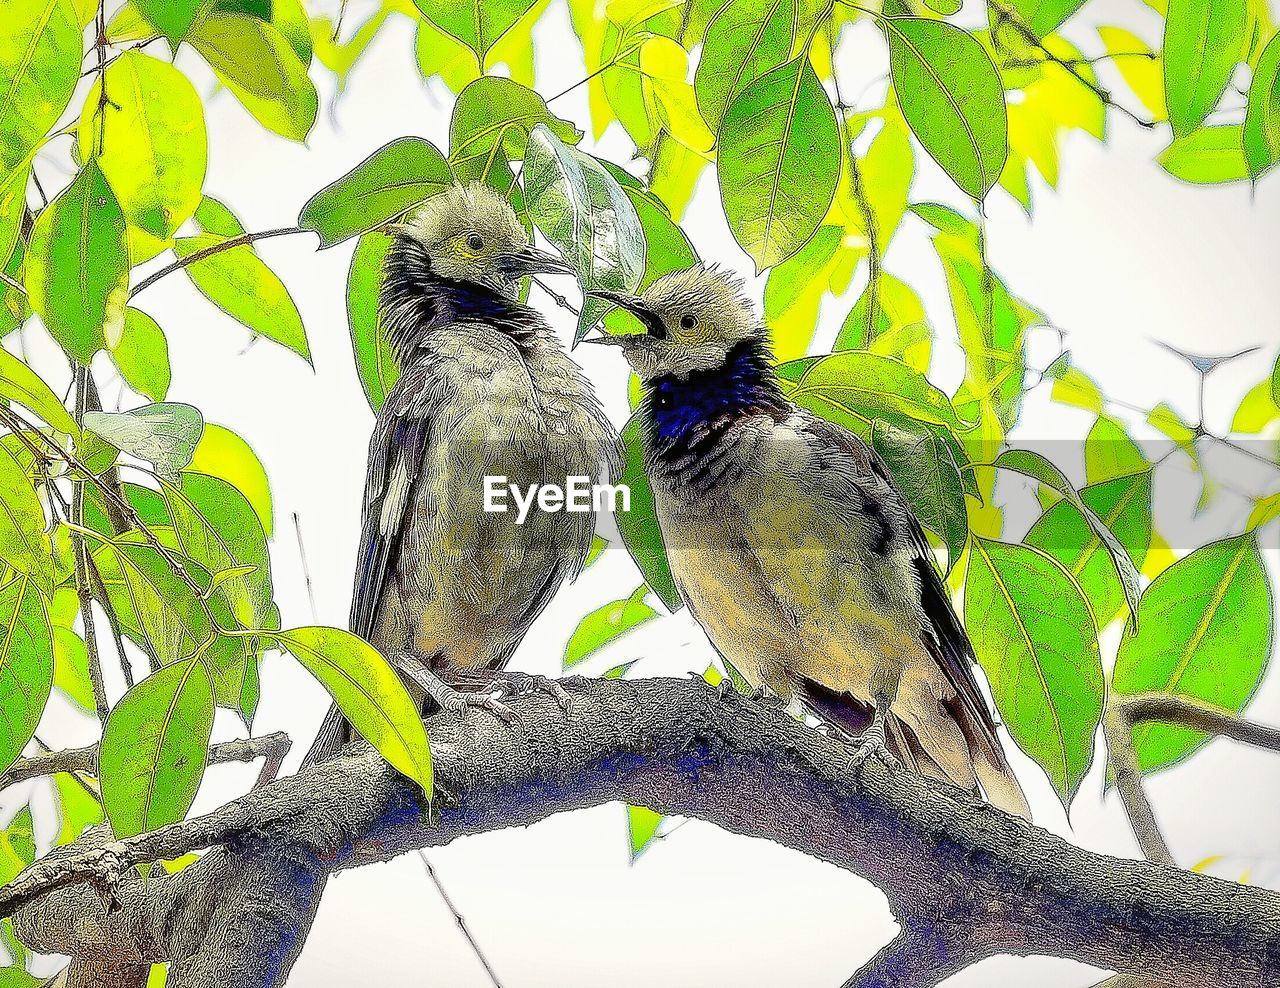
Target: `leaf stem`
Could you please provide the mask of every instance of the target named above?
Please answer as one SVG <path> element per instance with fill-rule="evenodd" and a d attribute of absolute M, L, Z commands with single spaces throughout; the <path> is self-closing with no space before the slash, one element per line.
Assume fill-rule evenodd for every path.
<path fill-rule="evenodd" d="M 313 232 L 299 227 L 288 227 L 250 233 L 241 234 L 197 251 L 166 266 L 146 277 L 130 291 L 129 298 L 134 298 L 141 292 L 166 276 L 174 272 L 220 252 L 269 238 Z"/>
<path fill-rule="evenodd" d="M 98 719 L 104 728 L 110 711 L 110 705 L 106 695 L 93 613 L 93 598 L 88 575 L 88 551 L 82 532 L 84 517 L 84 489 L 85 479 L 73 480 L 71 539 L 73 551 L 74 580 L 80 608 L 88 659 L 88 670 Z M 88 403 L 88 368 L 80 364 L 75 369 L 75 413 L 77 421 L 82 421 Z"/>

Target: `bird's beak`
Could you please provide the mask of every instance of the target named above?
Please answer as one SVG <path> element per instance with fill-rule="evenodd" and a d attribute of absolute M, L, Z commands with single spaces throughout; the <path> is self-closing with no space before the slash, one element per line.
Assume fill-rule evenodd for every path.
<path fill-rule="evenodd" d="M 605 289 L 589 289 L 585 295 L 599 298 L 629 312 L 643 324 L 650 335 L 659 339 L 666 337 L 666 328 L 660 316 L 647 306 L 637 297 Z M 627 338 L 623 337 L 612 337 L 611 341 Z M 603 342 L 599 339 L 595 338 L 590 342 Z"/>
<path fill-rule="evenodd" d="M 607 332 L 601 328 L 598 335 L 585 338 L 578 342 L 593 344 L 615 346 L 624 346 L 630 341 L 630 337 L 626 335 L 614 335 Z"/>
<path fill-rule="evenodd" d="M 562 258 L 531 246 L 527 246 L 518 250 L 504 254 L 500 262 L 504 275 L 513 281 L 526 276 L 541 274 L 556 274 L 571 275 L 575 273 L 572 267 Z"/>

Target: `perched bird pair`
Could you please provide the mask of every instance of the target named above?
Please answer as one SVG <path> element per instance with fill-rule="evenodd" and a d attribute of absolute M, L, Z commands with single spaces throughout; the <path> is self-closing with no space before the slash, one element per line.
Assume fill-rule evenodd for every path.
<path fill-rule="evenodd" d="M 644 383 L 644 452 L 665 546 L 680 592 L 718 651 L 753 685 L 800 704 L 861 741 L 860 753 L 885 750 L 923 772 L 981 792 L 1001 807 L 1026 816 L 1025 798 L 1002 753 L 995 726 L 972 672 L 972 653 L 942 585 L 921 529 L 879 458 L 854 435 L 795 406 L 785 397 L 772 369 L 765 332 L 737 282 L 713 268 L 697 267 L 659 279 L 640 297 L 599 293 L 639 317 L 646 333 L 596 338 L 619 346 Z M 378 417 L 371 445 L 351 628 L 377 646 L 420 690 L 448 709 L 495 703 L 485 694 L 459 694 L 438 677 L 500 669 L 559 585 L 581 569 L 592 536 L 590 515 L 533 511 L 525 523 L 481 510 L 484 476 L 501 474 L 522 486 L 618 472 L 618 442 L 589 385 L 539 314 L 518 300 L 518 280 L 534 273 L 568 272 L 559 260 L 533 249 L 508 202 L 484 186 L 453 187 L 428 201 L 400 229 L 387 261 L 380 316 L 403 371 Z M 334 709 L 306 762 L 328 757 L 348 739 L 349 729 Z"/>

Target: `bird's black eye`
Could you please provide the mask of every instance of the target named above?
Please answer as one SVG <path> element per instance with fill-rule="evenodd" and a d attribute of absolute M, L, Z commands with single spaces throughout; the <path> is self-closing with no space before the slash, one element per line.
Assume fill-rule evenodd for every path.
<path fill-rule="evenodd" d="M 681 319 L 680 325 L 683 329 L 688 330 L 693 329 L 697 324 L 697 319 L 692 315 L 685 314 Z"/>
<path fill-rule="evenodd" d="M 484 241 L 478 234 L 472 233 L 466 239 L 466 245 L 468 249 L 474 253 L 478 253 L 484 249 Z"/>

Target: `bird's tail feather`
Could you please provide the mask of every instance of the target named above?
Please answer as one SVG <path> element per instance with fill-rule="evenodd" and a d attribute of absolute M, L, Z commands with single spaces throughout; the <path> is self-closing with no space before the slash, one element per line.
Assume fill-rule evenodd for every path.
<path fill-rule="evenodd" d="M 321 726 L 314 742 L 301 763 L 300 771 L 330 758 L 337 754 L 351 738 L 350 726 L 337 706 L 333 704 Z"/>
<path fill-rule="evenodd" d="M 1011 814 L 1031 820 L 1031 812 L 1024 793 L 1004 754 L 1000 741 L 994 730 L 994 725 L 988 728 L 989 718 L 977 717 L 967 704 L 958 699 L 943 704 L 964 735 L 973 772 L 985 796 L 990 803 Z"/>
<path fill-rule="evenodd" d="M 955 728 L 938 736 L 923 737 L 905 720 L 891 713 L 888 719 L 886 740 L 890 751 L 908 768 L 921 774 L 968 789 L 976 782 L 989 802 L 1007 812 L 1031 820 L 1030 810 L 1020 785 L 1005 758 L 997 737 L 986 730 L 964 703 L 946 704 Z M 797 687 L 802 702 L 817 716 L 855 740 L 871 724 L 874 711 L 871 704 L 804 679 Z M 956 735 L 963 735 L 963 746 Z"/>

